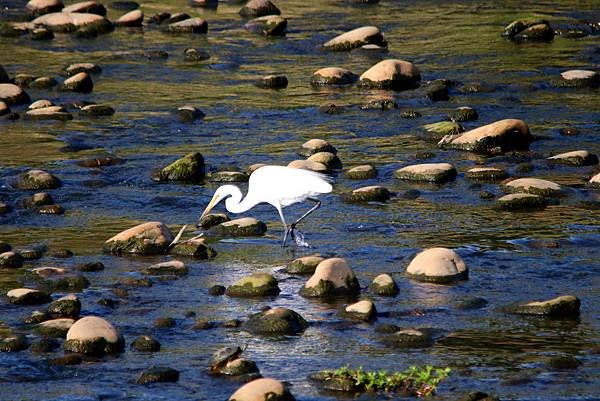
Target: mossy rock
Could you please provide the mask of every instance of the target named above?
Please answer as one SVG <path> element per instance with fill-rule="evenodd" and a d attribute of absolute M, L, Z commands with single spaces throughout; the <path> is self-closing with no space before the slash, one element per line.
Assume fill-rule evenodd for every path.
<path fill-rule="evenodd" d="M 78 354 L 68 354 L 61 357 L 53 358 L 49 359 L 46 361 L 49 366 L 67 366 L 78 365 L 83 362 L 83 358 Z"/>
<path fill-rule="evenodd" d="M 252 20 L 245 24 L 245 28 L 253 32 L 261 34 L 268 36 L 284 36 L 286 33 L 287 24 L 288 22 L 286 18 L 281 17 L 277 15 L 267 15 Z"/>
<path fill-rule="evenodd" d="M 477 181 L 498 181 L 506 179 L 509 175 L 507 171 L 503 169 L 499 168 L 491 167 L 477 167 L 469 169 L 466 173 L 466 178 Z"/>
<path fill-rule="evenodd" d="M 464 132 L 464 128 L 458 123 L 453 121 L 442 121 L 438 122 L 429 124 L 423 126 L 423 129 L 426 131 L 427 135 L 433 139 L 437 140 L 441 139 L 447 135 L 457 135 Z"/>
<path fill-rule="evenodd" d="M 299 334 L 308 328 L 308 322 L 299 314 L 291 310 L 283 308 L 274 308 L 262 312 L 251 315 L 247 321 L 243 325 L 244 330 L 248 331 L 254 334 L 281 335 L 295 335 Z"/>
<path fill-rule="evenodd" d="M 210 174 L 209 178 L 211 182 L 248 182 L 249 176 L 245 173 L 240 172 L 236 171 L 219 171 Z"/>
<path fill-rule="evenodd" d="M 6 335 L 0 336 L 0 352 L 17 352 L 25 350 L 29 347 L 29 343 L 26 337 L 22 334 L 8 334 Z"/>
<path fill-rule="evenodd" d="M 29 348 L 31 352 L 36 354 L 47 353 L 55 351 L 56 349 L 60 347 L 60 343 L 57 340 L 49 338 L 40 338 L 32 343 Z"/>
<path fill-rule="evenodd" d="M 584 150 L 576 151 L 564 153 L 547 158 L 550 163 L 560 164 L 578 167 L 596 165 L 599 161 L 596 155 Z"/>
<path fill-rule="evenodd" d="M 534 178 L 518 178 L 520 179 L 515 179 L 508 182 L 504 183 L 503 188 L 506 192 L 513 193 L 524 193 L 542 196 L 545 197 L 558 197 L 564 195 L 563 189 L 559 184 L 546 180 Z"/>
<path fill-rule="evenodd" d="M 374 304 L 368 300 L 363 300 L 356 303 L 347 306 L 341 313 L 344 317 L 354 320 L 369 322 L 375 320 L 377 317 L 377 311 Z"/>
<path fill-rule="evenodd" d="M 232 220 L 224 213 L 213 213 L 205 216 L 199 221 L 198 226 L 206 230 L 211 228 L 220 224 Z"/>
<path fill-rule="evenodd" d="M 27 288 L 17 288 L 19 289 L 14 289 L 7 292 L 7 296 L 11 304 L 18 305 L 38 305 L 47 303 L 51 301 L 50 295 L 45 292 L 33 289 Z"/>
<path fill-rule="evenodd" d="M 572 370 L 577 368 L 582 365 L 582 362 L 578 359 L 571 355 L 557 355 L 551 357 L 547 359 L 546 364 L 550 369 L 555 370 Z"/>
<path fill-rule="evenodd" d="M 554 30 L 546 20 L 533 18 L 529 19 L 515 20 L 505 27 L 502 36 L 515 41 L 549 41 L 553 39 L 554 35 Z"/>
<path fill-rule="evenodd" d="M 232 297 L 251 297 L 274 296 L 278 295 L 280 291 L 277 281 L 273 276 L 267 273 L 261 273 L 259 272 L 243 278 L 237 281 L 227 289 L 225 294 Z"/>
<path fill-rule="evenodd" d="M 172 181 L 195 182 L 201 182 L 205 177 L 205 165 L 203 156 L 197 152 L 192 152 L 177 160 L 153 175 L 153 179 L 157 181 Z"/>
<path fill-rule="evenodd" d="M 434 330 L 428 328 L 414 329 L 402 329 L 390 335 L 383 337 L 382 342 L 387 345 L 402 348 L 424 348 L 432 346 L 434 342 Z"/>
<path fill-rule="evenodd" d="M 42 289 L 49 292 L 69 291 L 80 292 L 84 289 L 90 286 L 90 282 L 85 276 L 78 274 L 67 273 L 69 274 L 59 275 L 42 279 L 38 283 L 38 288 Z"/>
<path fill-rule="evenodd" d="M 142 372 L 136 381 L 137 384 L 149 384 L 154 383 L 173 382 L 177 382 L 179 379 L 179 372 L 174 369 L 166 367 L 152 367 Z"/>
<path fill-rule="evenodd" d="M 252 378 L 256 378 L 260 377 L 260 372 L 255 362 L 247 359 L 242 358 L 238 358 L 233 360 L 226 363 L 223 367 L 219 369 L 219 373 L 223 375 L 232 376 L 252 376 Z"/>
<path fill-rule="evenodd" d="M 457 172 L 454 166 L 448 163 L 430 163 L 428 164 L 423 164 L 407 166 L 403 168 L 399 169 L 394 172 L 394 176 L 399 179 L 413 181 L 440 183 L 451 181 L 456 177 Z"/>
<path fill-rule="evenodd" d="M 16 184 L 19 189 L 28 190 L 54 189 L 60 187 L 62 184 L 61 180 L 49 173 L 45 171 L 41 170 L 31 170 L 27 172 L 20 175 Z"/>
<path fill-rule="evenodd" d="M 266 232 L 267 228 L 266 224 L 254 218 L 246 217 L 222 223 L 210 229 L 210 232 L 218 236 L 231 237 L 262 236 Z"/>
<path fill-rule="evenodd" d="M 342 194 L 341 199 L 346 202 L 352 203 L 371 202 L 384 202 L 390 199 L 390 193 L 388 189 L 384 187 L 380 186 L 369 186 L 365 187 L 359 188 L 348 193 Z"/>
<path fill-rule="evenodd" d="M 387 274 L 380 274 L 375 278 L 369 287 L 369 291 L 374 294 L 381 296 L 386 296 L 393 297 L 399 294 L 399 290 L 398 286 L 391 276 Z"/>
<path fill-rule="evenodd" d="M 308 287 L 304 286 L 300 289 L 299 294 L 304 297 L 311 298 L 325 298 L 342 296 L 354 296 L 360 292 L 360 286 L 356 277 L 351 278 L 347 277 L 345 286 L 340 287 L 336 287 L 334 283 L 328 280 L 320 280 L 316 286 L 312 287 Z"/>
<path fill-rule="evenodd" d="M 316 268 L 319 263 L 325 259 L 318 255 L 311 255 L 299 258 L 298 258 L 289 263 L 286 268 L 286 273 L 290 274 L 307 275 L 312 275 Z"/>
<path fill-rule="evenodd" d="M 81 310 L 81 303 L 79 299 L 73 295 L 68 295 L 50 303 L 48 307 L 48 312 L 56 317 L 74 318 L 78 317 Z"/>
<path fill-rule="evenodd" d="M 156 352 L 160 351 L 161 346 L 158 340 L 152 336 L 146 335 L 141 335 L 135 339 L 131 345 L 131 349 L 141 352 Z"/>
<path fill-rule="evenodd" d="M 524 315 L 531 315 L 555 317 L 575 317 L 579 315 L 581 302 L 577 297 L 570 295 L 565 295 L 545 301 L 537 301 L 512 305 L 505 308 L 505 310 L 509 313 Z"/>
<path fill-rule="evenodd" d="M 433 101 L 445 101 L 449 100 L 449 90 L 448 88 L 449 84 L 447 80 L 438 79 L 428 84 L 424 89 L 424 93 L 427 98 Z"/>
<path fill-rule="evenodd" d="M 203 239 L 195 239 L 197 240 L 187 241 L 174 245 L 169 251 L 170 255 L 181 256 L 186 256 L 201 260 L 211 259 L 217 255 L 217 252 L 213 248 L 206 244 Z"/>
<path fill-rule="evenodd" d="M 278 74 L 272 74 L 261 78 L 255 81 L 255 86 L 264 89 L 282 89 L 286 88 L 288 84 L 288 78 L 284 75 Z"/>
<path fill-rule="evenodd" d="M 374 178 L 377 176 L 377 171 L 375 167 L 370 165 L 361 165 L 352 168 L 346 172 L 346 177 L 349 179 L 358 180 L 362 180 Z"/>
<path fill-rule="evenodd" d="M 66 352 L 71 352 L 78 353 L 90 356 L 102 356 L 106 354 L 113 354 L 123 352 L 125 343 L 123 339 L 115 343 L 110 343 L 101 337 L 90 340 L 82 340 L 72 339 L 64 341 L 64 348 Z"/>
<path fill-rule="evenodd" d="M 324 390 L 329 391 L 352 393 L 361 393 L 365 390 L 363 385 L 358 385 L 355 380 L 349 377 L 335 377 L 332 371 L 326 370 L 318 372 L 309 375 L 308 379 L 312 381 L 318 382 L 320 387 Z"/>
<path fill-rule="evenodd" d="M 70 328 L 74 323 L 74 319 L 64 318 L 49 320 L 40 323 L 35 327 L 35 331 L 41 335 L 52 338 L 65 338 Z"/>
<path fill-rule="evenodd" d="M 548 201 L 544 197 L 536 195 L 519 193 L 506 195 L 498 199 L 496 206 L 497 209 L 507 211 L 536 210 L 544 209 L 548 205 Z"/>
<path fill-rule="evenodd" d="M 455 109 L 449 112 L 447 116 L 450 121 L 457 122 L 474 121 L 478 119 L 478 114 L 476 110 L 470 107 L 464 106 Z"/>
<path fill-rule="evenodd" d="M 166 253 L 170 244 L 173 240 L 172 234 L 166 226 L 159 222 L 148 222 L 136 226 L 122 232 L 114 236 L 106 241 L 103 246 L 103 251 L 109 253 L 120 255 L 125 254 L 139 254 L 143 255 L 160 254 Z"/>

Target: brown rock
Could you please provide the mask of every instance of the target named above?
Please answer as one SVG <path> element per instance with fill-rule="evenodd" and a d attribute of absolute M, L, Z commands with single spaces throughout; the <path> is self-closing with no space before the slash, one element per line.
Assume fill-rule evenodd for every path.
<path fill-rule="evenodd" d="M 175 33 L 194 33 L 203 34 L 207 33 L 208 29 L 208 25 L 207 21 L 201 18 L 190 18 L 174 23 L 170 24 L 168 28 L 170 32 Z"/>
<path fill-rule="evenodd" d="M 18 105 L 28 103 L 30 102 L 30 98 L 28 94 L 22 89 L 18 86 L 13 84 L 7 83 L 0 83 L 0 101 L 2 101 L 8 105 Z"/>
<path fill-rule="evenodd" d="M 376 64 L 360 76 L 358 86 L 366 88 L 395 89 L 399 90 L 412 88 L 416 87 L 421 79 L 420 73 L 416 66 L 408 61 L 393 59 L 387 59 Z"/>
<path fill-rule="evenodd" d="M 387 43 L 383 35 L 377 27 L 371 26 L 365 26 L 349 31 L 334 38 L 324 44 L 325 49 L 336 51 L 343 51 L 361 47 L 365 45 L 372 44 L 384 47 L 386 47 Z"/>
<path fill-rule="evenodd" d="M 142 10 L 136 9 L 125 14 L 120 17 L 115 21 L 115 25 L 121 27 L 138 27 L 142 25 L 143 20 L 144 16 Z"/>
<path fill-rule="evenodd" d="M 255 18 L 270 15 L 280 15 L 281 11 L 269 0 L 251 0 L 246 3 L 246 5 L 240 9 L 239 14 L 243 17 L 250 17 Z"/>
<path fill-rule="evenodd" d="M 524 121 L 515 119 L 505 119 L 475 129 L 464 133 L 457 137 L 453 137 L 440 142 L 440 146 L 465 150 L 483 153 L 496 153 L 505 152 L 513 150 L 529 150 L 529 144 L 533 139 L 528 127 Z"/>

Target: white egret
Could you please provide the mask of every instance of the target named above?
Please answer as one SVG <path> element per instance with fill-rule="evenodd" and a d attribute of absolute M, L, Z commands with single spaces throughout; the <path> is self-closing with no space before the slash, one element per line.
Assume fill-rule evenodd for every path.
<path fill-rule="evenodd" d="M 242 213 L 261 203 L 267 203 L 275 207 L 284 226 L 284 234 L 282 246 L 285 246 L 289 234 L 298 245 L 308 246 L 301 240 L 297 239 L 294 232 L 296 225 L 319 207 L 322 203 L 314 197 L 324 193 L 330 193 L 333 189 L 325 175 L 312 171 L 281 166 L 274 166 L 270 165 L 261 167 L 254 171 L 249 178 L 248 192 L 242 201 L 242 193 L 236 185 L 223 185 L 218 188 L 200 218 L 201 219 L 209 213 L 218 203 L 224 199 L 226 208 L 231 213 Z M 315 205 L 288 227 L 281 208 L 310 199 Z"/>

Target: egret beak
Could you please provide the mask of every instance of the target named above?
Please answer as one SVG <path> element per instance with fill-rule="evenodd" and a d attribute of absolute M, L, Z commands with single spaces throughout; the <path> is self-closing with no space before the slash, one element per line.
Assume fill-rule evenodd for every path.
<path fill-rule="evenodd" d="M 213 197 L 205 209 L 200 217 L 200 220 L 202 220 L 214 207 L 216 205 L 220 202 L 222 198 L 219 194 L 215 193 Z"/>

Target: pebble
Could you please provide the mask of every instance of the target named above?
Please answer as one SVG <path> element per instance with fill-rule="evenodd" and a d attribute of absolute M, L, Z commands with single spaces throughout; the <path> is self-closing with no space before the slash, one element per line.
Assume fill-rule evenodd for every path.
<path fill-rule="evenodd" d="M 288 84 L 288 80 L 285 75 L 277 74 L 273 74 L 262 77 L 255 82 L 255 86 L 256 86 L 262 89 L 282 89 L 286 88 Z"/>
<path fill-rule="evenodd" d="M 457 174 L 455 167 L 449 163 L 425 163 L 427 164 L 422 164 L 407 166 L 397 170 L 394 172 L 394 176 L 399 179 L 414 181 L 441 183 L 447 182 L 453 180 Z"/>
<path fill-rule="evenodd" d="M 201 18 L 190 18 L 175 23 L 169 24 L 168 28 L 169 32 L 176 33 L 187 33 L 206 34 L 208 31 L 208 25 L 207 21 Z"/>
<path fill-rule="evenodd" d="M 104 319 L 96 316 L 87 316 L 78 320 L 72 325 L 67 334 L 64 346 L 65 351 L 80 353 L 87 355 L 100 356 L 106 354 L 121 353 L 124 349 L 124 339 L 111 323 Z"/>
<path fill-rule="evenodd" d="M 253 18 L 265 16 L 270 15 L 280 15 L 281 11 L 269 0 L 250 0 L 240 9 L 239 13 L 242 17 L 249 18 Z"/>
<path fill-rule="evenodd" d="M 197 182 L 201 182 L 205 177 L 205 164 L 203 156 L 197 152 L 192 152 L 179 159 L 165 167 L 151 177 L 156 181 L 179 181 L 196 183 Z"/>
<path fill-rule="evenodd" d="M 277 335 L 298 335 L 308 328 L 308 324 L 304 318 L 293 310 L 278 307 L 254 314 L 250 315 L 249 319 L 243 324 L 244 330 L 254 334 Z"/>
<path fill-rule="evenodd" d="M 84 72 L 80 72 L 68 78 L 58 87 L 59 90 L 76 92 L 83 93 L 88 93 L 92 92 L 94 85 L 92 80 L 88 73 Z"/>
<path fill-rule="evenodd" d="M 330 258 L 324 260 L 318 264 L 313 275 L 311 277 L 300 290 L 300 295 L 304 297 L 329 297 L 341 295 L 357 295 L 360 291 L 360 286 L 352 270 L 345 259 L 339 258 Z"/>
<path fill-rule="evenodd" d="M 119 27 L 138 27 L 142 26 L 144 16 L 142 11 L 138 9 L 129 12 L 125 14 L 120 17 L 115 21 L 115 25 Z"/>
<path fill-rule="evenodd" d="M 445 248 L 437 247 L 439 248 L 430 248 L 421 252 L 414 257 L 406 269 L 406 275 L 410 278 L 420 281 L 441 284 L 451 283 L 460 280 L 464 280 L 468 278 L 468 269 L 460 256 L 455 251 Z"/>
<path fill-rule="evenodd" d="M 559 154 L 548 158 L 549 161 L 554 163 L 580 167 L 581 166 L 585 166 L 596 165 L 599 161 L 597 156 L 585 150 L 578 150 Z"/>
<path fill-rule="evenodd" d="M 374 278 L 369 288 L 370 292 L 377 295 L 382 296 L 389 296 L 394 297 L 399 293 L 399 289 L 396 283 L 392 277 L 388 274 L 381 274 Z"/>
<path fill-rule="evenodd" d="M 311 84 L 315 86 L 334 85 L 344 85 L 351 84 L 357 80 L 357 76 L 350 71 L 346 69 L 337 67 L 327 67 L 318 70 L 314 72 L 311 78 Z"/>
<path fill-rule="evenodd" d="M 335 51 L 345 51 L 355 49 L 367 45 L 376 45 L 382 47 L 387 47 L 387 42 L 383 34 L 376 26 L 364 26 L 344 33 L 330 40 L 323 45 L 324 49 Z"/>
<path fill-rule="evenodd" d="M 252 20 L 245 24 L 245 29 L 267 36 L 285 36 L 287 27 L 288 20 L 278 15 L 267 15 Z"/>
<path fill-rule="evenodd" d="M 147 222 L 126 230 L 112 237 L 105 242 L 103 247 L 103 251 L 115 254 L 140 254 L 145 255 L 166 253 L 169 244 L 173 241 L 173 237 L 167 226 L 160 222 Z"/>
<path fill-rule="evenodd" d="M 275 296 L 279 294 L 280 290 L 276 279 L 270 274 L 262 272 L 257 272 L 238 280 L 227 289 L 225 294 L 232 297 L 254 297 Z"/>
<path fill-rule="evenodd" d="M 416 87 L 421 79 L 420 73 L 416 66 L 410 62 L 397 59 L 388 59 L 377 63 L 359 77 L 358 86 L 364 88 L 391 89 L 399 90 L 406 89 L 410 89 Z"/>

